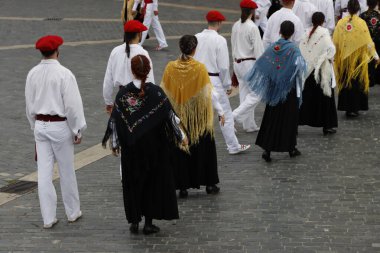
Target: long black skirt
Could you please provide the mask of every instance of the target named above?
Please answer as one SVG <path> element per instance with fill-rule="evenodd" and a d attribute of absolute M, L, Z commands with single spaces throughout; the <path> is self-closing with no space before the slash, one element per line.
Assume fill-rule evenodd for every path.
<path fill-rule="evenodd" d="M 303 92 L 303 102 L 300 109 L 299 125 L 307 125 L 313 127 L 334 128 L 338 126 L 337 113 L 335 99 L 334 89 L 331 89 L 332 94 L 331 97 L 324 95 L 323 91 L 320 86 L 320 85 L 316 83 L 313 72 L 306 80 Z"/>
<path fill-rule="evenodd" d="M 182 190 L 193 188 L 199 189 L 202 186 L 210 186 L 218 184 L 219 182 L 216 147 L 214 137 L 210 134 L 206 134 L 200 138 L 199 143 L 190 146 L 190 154 L 188 154 L 178 148 L 174 150 L 172 159 L 175 166 L 175 176 L 176 188 Z"/>
<path fill-rule="evenodd" d="M 135 145 L 122 148 L 121 160 L 122 162 L 122 177 L 124 204 L 126 216 L 129 223 L 137 223 L 141 221 L 142 216 L 154 219 L 159 219 L 170 220 L 179 218 L 173 171 L 173 165 L 170 158 L 170 151 L 173 144 L 168 141 L 166 133 L 163 127 L 159 126 L 143 136 Z"/>
<path fill-rule="evenodd" d="M 352 87 L 350 88 L 344 88 L 339 92 L 338 101 L 338 110 L 341 111 L 351 112 L 366 111 L 368 110 L 368 95 L 364 93 L 364 91 L 361 87 L 360 81 L 356 80 L 352 80 Z"/>
<path fill-rule="evenodd" d="M 256 140 L 256 144 L 262 148 L 267 151 L 282 152 L 287 152 L 291 151 L 296 147 L 297 143 L 297 133 L 299 112 L 296 91 L 294 88 L 288 95 L 286 101 L 282 103 L 275 106 L 271 106 L 267 104 L 265 110 L 263 118 L 258 135 Z"/>

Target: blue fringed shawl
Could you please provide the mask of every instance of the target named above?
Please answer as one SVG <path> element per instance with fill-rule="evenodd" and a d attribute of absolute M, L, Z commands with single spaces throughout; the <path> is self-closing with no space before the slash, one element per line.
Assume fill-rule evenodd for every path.
<path fill-rule="evenodd" d="M 306 63 L 297 45 L 284 39 L 281 39 L 272 44 L 256 62 L 253 67 L 248 73 L 245 78 L 251 90 L 261 97 L 262 101 L 272 106 L 274 106 L 285 101 L 289 93 L 293 88 L 297 88 L 297 94 L 300 99 L 300 105 L 302 100 L 301 96 L 303 84 L 305 79 L 305 75 L 307 70 Z"/>

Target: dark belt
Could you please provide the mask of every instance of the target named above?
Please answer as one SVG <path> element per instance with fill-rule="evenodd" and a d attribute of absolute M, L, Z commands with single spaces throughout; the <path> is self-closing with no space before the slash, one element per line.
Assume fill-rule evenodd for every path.
<path fill-rule="evenodd" d="M 65 117 L 61 117 L 57 115 L 45 115 L 40 114 L 36 115 L 35 119 L 39 121 L 49 122 L 53 122 L 66 121 L 67 118 Z"/>
<path fill-rule="evenodd" d="M 247 58 L 235 59 L 236 64 L 237 63 L 240 63 L 244 61 L 251 60 L 255 60 L 257 59 L 253 57 L 251 58 Z"/>
<path fill-rule="evenodd" d="M 209 76 L 219 76 L 219 73 L 208 73 Z"/>

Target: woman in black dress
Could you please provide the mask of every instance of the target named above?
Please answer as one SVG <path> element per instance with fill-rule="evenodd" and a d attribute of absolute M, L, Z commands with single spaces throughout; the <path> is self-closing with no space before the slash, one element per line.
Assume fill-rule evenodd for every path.
<path fill-rule="evenodd" d="M 335 82 L 332 80 L 335 80 L 333 70 L 332 61 L 335 54 L 335 48 L 328 30 L 322 26 L 325 21 L 325 17 L 324 14 L 320 12 L 313 13 L 312 19 L 313 27 L 306 32 L 300 43 L 300 50 L 308 65 L 307 79 L 306 80 L 303 92 L 303 102 L 300 109 L 299 125 L 308 125 L 314 127 L 322 127 L 324 135 L 337 133 L 335 129 L 338 125 L 334 91 L 333 87 Z"/>
<path fill-rule="evenodd" d="M 151 83 L 144 83 L 151 68 L 148 58 L 142 55 L 137 55 L 131 59 L 132 72 L 136 78 L 132 82 L 121 88 L 117 95 L 106 133 L 102 143 L 104 147 L 109 139 L 110 146 L 115 154 L 121 153 L 122 179 L 125 213 L 127 220 L 131 225 L 129 230 L 133 233 L 138 233 L 139 223 L 144 215 L 145 222 L 143 234 L 159 233 L 159 228 L 151 223 L 153 219 L 163 219 L 167 220 L 178 219 L 178 211 L 173 173 L 173 168 L 170 157 L 170 153 L 174 145 L 179 143 L 186 144 L 187 139 L 177 124 L 178 120 L 167 97 L 161 88 Z"/>

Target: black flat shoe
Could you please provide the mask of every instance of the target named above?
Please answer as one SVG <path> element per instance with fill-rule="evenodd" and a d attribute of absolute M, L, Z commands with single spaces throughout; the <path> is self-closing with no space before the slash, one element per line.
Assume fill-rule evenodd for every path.
<path fill-rule="evenodd" d="M 357 112 L 346 112 L 346 117 L 349 118 L 355 118 L 359 116 L 359 113 Z"/>
<path fill-rule="evenodd" d="M 302 155 L 301 154 L 301 153 L 296 147 L 295 149 L 289 152 L 289 156 L 292 158 L 298 156 Z"/>
<path fill-rule="evenodd" d="M 335 134 L 337 131 L 336 130 L 332 128 L 327 128 L 329 129 L 325 128 L 327 129 L 324 128 L 323 130 L 323 134 L 326 135 L 331 134 Z"/>
<path fill-rule="evenodd" d="M 187 198 L 188 196 L 188 191 L 186 190 L 180 190 L 179 193 L 179 198 Z"/>
<path fill-rule="evenodd" d="M 262 157 L 265 161 L 269 163 L 269 162 L 273 161 L 272 160 L 270 156 L 270 152 L 266 151 L 264 151 L 262 155 Z"/>
<path fill-rule="evenodd" d="M 215 185 L 211 186 L 207 186 L 206 189 L 207 194 L 218 194 L 220 192 L 220 188 Z"/>
<path fill-rule="evenodd" d="M 143 229 L 143 233 L 146 235 L 157 233 L 160 231 L 160 228 L 154 225 L 145 225 Z"/>
<path fill-rule="evenodd" d="M 137 223 L 135 224 L 131 224 L 129 229 L 132 234 L 138 234 L 139 224 Z"/>

